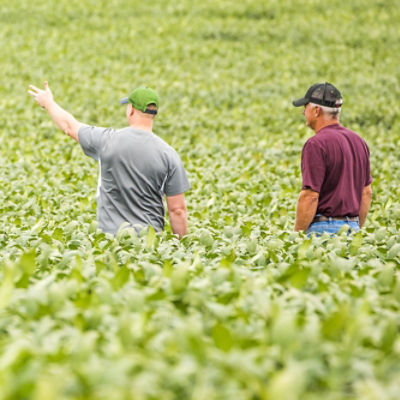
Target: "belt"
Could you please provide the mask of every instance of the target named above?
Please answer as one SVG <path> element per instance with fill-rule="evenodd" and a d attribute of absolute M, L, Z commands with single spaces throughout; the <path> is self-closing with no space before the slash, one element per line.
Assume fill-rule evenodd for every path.
<path fill-rule="evenodd" d="M 355 222 L 359 222 L 359 218 L 358 216 L 354 217 L 328 217 L 321 215 L 319 216 L 315 216 L 313 220 L 312 219 L 312 223 L 318 222 L 331 221 L 329 220 L 336 221 L 342 221 Z"/>

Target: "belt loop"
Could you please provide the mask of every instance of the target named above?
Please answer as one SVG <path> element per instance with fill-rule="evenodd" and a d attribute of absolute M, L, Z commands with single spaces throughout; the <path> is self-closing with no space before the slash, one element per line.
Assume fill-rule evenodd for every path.
<path fill-rule="evenodd" d="M 329 222 L 332 222 L 332 217 L 329 217 Z"/>
<path fill-rule="evenodd" d="M 349 218 L 346 214 L 346 222 L 349 223 L 350 221 L 349 222 Z"/>

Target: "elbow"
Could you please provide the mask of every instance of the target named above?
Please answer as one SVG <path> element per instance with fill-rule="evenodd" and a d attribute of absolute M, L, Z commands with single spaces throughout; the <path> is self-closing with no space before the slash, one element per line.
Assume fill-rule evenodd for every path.
<path fill-rule="evenodd" d="M 62 127 L 63 132 L 78 142 L 79 142 L 78 136 L 78 132 L 70 125 L 68 124 L 64 127 Z"/>
<path fill-rule="evenodd" d="M 63 132 L 69 136 L 71 136 L 72 132 L 72 130 L 69 124 L 65 122 L 65 123 L 62 124 L 61 127 L 60 127 Z"/>
<path fill-rule="evenodd" d="M 316 196 L 314 195 L 312 196 L 310 196 L 306 199 L 308 199 L 309 203 L 314 204 L 318 204 L 319 200 L 319 196 L 317 194 Z"/>
<path fill-rule="evenodd" d="M 372 197 L 372 192 L 373 194 L 371 186 L 368 186 L 363 189 L 363 197 L 369 199 L 373 198 Z"/>
<path fill-rule="evenodd" d="M 180 208 L 174 208 L 173 210 L 169 210 L 169 216 L 171 224 L 171 227 L 174 234 L 178 234 L 179 238 L 181 238 L 185 235 L 187 234 L 187 220 L 186 209 L 187 208 L 184 207 Z"/>
<path fill-rule="evenodd" d="M 186 226 L 187 215 L 186 217 L 187 211 L 186 204 L 184 199 L 184 195 L 182 193 L 180 194 L 171 196 L 167 196 L 167 204 L 169 217 L 174 233 L 178 230 L 180 230 L 182 226 Z"/>
<path fill-rule="evenodd" d="M 72 127 L 71 125 L 67 123 L 63 128 L 63 130 L 67 135 L 72 137 L 74 136 L 74 132 Z"/>
<path fill-rule="evenodd" d="M 183 208 L 176 208 L 172 210 L 170 210 L 170 214 L 174 216 L 174 217 L 181 218 L 186 218 L 186 208 L 182 207 Z"/>
<path fill-rule="evenodd" d="M 299 201 L 303 201 L 311 203 L 311 204 L 318 203 L 319 199 L 319 193 L 317 192 L 312 191 L 308 190 L 302 190 L 300 193 L 299 197 Z"/>

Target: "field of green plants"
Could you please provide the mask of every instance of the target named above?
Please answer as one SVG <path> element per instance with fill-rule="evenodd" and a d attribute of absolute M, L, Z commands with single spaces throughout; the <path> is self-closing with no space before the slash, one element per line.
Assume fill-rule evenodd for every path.
<path fill-rule="evenodd" d="M 0 71 L 0 367 L 0 400 L 20 399 L 51 400 L 89 399 L 302 400 L 398 400 L 400 391 L 400 113 L 400 3 L 396 0 L 281 0 L 126 1 L 118 0 L 0 0 Z M 27 93 L 29 83 L 40 87 L 48 79 L 56 100 L 79 120 L 92 125 L 125 127 L 125 110 L 118 101 L 138 85 L 148 85 L 160 92 L 161 108 L 154 131 L 180 153 L 193 187 L 187 194 L 189 233 L 181 242 L 172 235 L 169 225 L 163 233 L 148 232 L 138 237 L 129 228 L 113 237 L 96 230 L 97 163 L 84 155 L 79 145 L 59 131 Z M 311 238 L 293 231 L 297 195 L 301 187 L 300 154 L 304 141 L 314 133 L 305 127 L 302 110 L 292 107 L 291 100 L 302 96 L 312 83 L 325 81 L 335 83 L 344 97 L 342 124 L 360 133 L 370 146 L 374 196 L 365 228 L 357 235 Z"/>

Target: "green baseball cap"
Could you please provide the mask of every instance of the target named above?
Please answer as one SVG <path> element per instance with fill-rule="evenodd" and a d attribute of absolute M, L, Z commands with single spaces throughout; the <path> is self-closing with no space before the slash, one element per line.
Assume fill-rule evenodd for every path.
<path fill-rule="evenodd" d="M 157 114 L 157 110 L 147 109 L 148 104 L 154 104 L 158 109 L 159 105 L 159 98 L 157 93 L 153 90 L 147 87 L 139 87 L 132 92 L 128 97 L 124 98 L 120 102 L 121 104 L 125 104 L 130 103 L 136 109 L 149 114 Z"/>

